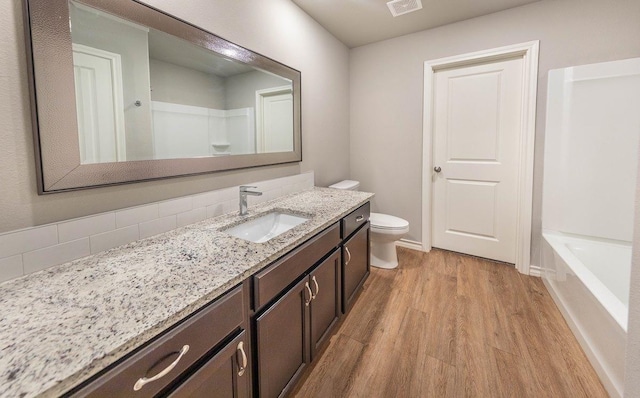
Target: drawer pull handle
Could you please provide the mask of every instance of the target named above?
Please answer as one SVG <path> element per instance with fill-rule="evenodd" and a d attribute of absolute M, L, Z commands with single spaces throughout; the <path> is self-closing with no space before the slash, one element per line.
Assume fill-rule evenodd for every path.
<path fill-rule="evenodd" d="M 243 341 L 239 342 L 239 343 L 237 347 L 237 351 L 241 354 L 242 361 L 240 366 L 239 367 L 238 376 L 242 376 L 245 372 L 247 365 L 247 357 L 243 347 L 244 345 Z"/>
<path fill-rule="evenodd" d="M 348 257 L 345 263 L 345 265 L 348 265 L 351 260 L 351 255 L 349 250 L 347 246 L 344 246 L 346 252 Z"/>
<path fill-rule="evenodd" d="M 315 299 L 317 296 L 319 292 L 319 286 L 315 276 L 313 276 L 312 279 L 313 283 L 314 281 L 315 289 L 315 293 L 313 293 L 312 298 L 313 299 Z"/>
<path fill-rule="evenodd" d="M 357 222 L 360 222 L 364 220 L 364 215 L 360 215 L 359 217 L 358 215 L 355 221 Z"/>
<path fill-rule="evenodd" d="M 167 367 L 162 371 L 156 375 L 150 378 L 143 377 L 138 380 L 133 387 L 134 391 L 138 391 L 146 384 L 157 380 L 163 377 L 173 370 L 179 362 L 183 356 L 187 353 L 189 349 L 189 345 L 184 345 L 180 351 L 178 356 L 175 361 L 174 361 Z"/>
<path fill-rule="evenodd" d="M 314 297 L 309 284 L 308 282 L 305 282 L 305 286 L 309 294 L 309 298 L 307 301 L 305 297 L 305 306 L 309 306 L 310 302 L 312 301 Z M 306 295 L 305 296 L 306 298 Z"/>

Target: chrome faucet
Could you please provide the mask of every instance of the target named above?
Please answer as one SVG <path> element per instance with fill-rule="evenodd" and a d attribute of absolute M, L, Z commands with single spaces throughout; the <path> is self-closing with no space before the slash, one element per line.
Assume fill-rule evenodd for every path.
<path fill-rule="evenodd" d="M 247 195 L 256 196 L 261 196 L 263 192 L 254 191 L 250 191 L 247 189 L 258 188 L 254 186 L 240 186 L 239 197 L 239 206 L 240 210 L 239 215 L 243 216 L 247 214 L 248 207 L 247 204 Z"/>

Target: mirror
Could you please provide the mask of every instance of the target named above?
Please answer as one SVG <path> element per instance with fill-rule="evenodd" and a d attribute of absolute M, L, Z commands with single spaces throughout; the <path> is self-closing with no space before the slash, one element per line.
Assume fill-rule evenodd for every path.
<path fill-rule="evenodd" d="M 300 104 L 300 72 L 229 42 L 210 33 L 132 0 L 25 0 L 28 18 L 33 114 L 40 194 L 137 181 L 297 161 L 301 161 Z"/>

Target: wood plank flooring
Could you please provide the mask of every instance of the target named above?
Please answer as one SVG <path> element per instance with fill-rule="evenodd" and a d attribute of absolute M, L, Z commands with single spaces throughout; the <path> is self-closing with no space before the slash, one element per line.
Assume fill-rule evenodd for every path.
<path fill-rule="evenodd" d="M 512 266 L 435 249 L 428 253 L 399 248 L 400 266 L 395 270 L 373 269 L 361 295 L 341 325 L 323 355 L 308 371 L 293 393 L 297 397 L 588 397 L 608 397 L 607 393 L 540 279 L 521 275 Z"/>

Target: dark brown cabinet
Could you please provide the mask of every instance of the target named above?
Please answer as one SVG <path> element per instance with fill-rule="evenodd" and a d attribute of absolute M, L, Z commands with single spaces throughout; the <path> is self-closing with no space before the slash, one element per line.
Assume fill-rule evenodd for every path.
<path fill-rule="evenodd" d="M 371 203 L 367 202 L 343 218 L 341 223 L 342 227 L 341 229 L 342 233 L 341 236 L 343 239 L 347 238 L 364 225 L 369 221 L 370 215 L 370 204 Z"/>
<path fill-rule="evenodd" d="M 248 361 L 246 352 L 247 342 L 247 334 L 245 330 L 222 348 L 191 376 L 167 396 L 174 398 L 198 398 L 202 397 L 219 398 L 235 398 L 248 397 Z"/>
<path fill-rule="evenodd" d="M 310 273 L 310 283 L 313 294 L 313 298 L 310 304 L 311 348 L 311 360 L 315 360 L 318 352 L 324 345 L 328 343 L 333 331 L 341 316 L 341 250 L 337 249 Z"/>
<path fill-rule="evenodd" d="M 309 361 L 308 338 L 308 305 L 311 299 L 310 287 L 306 278 L 292 288 L 256 319 L 256 343 L 258 372 L 258 391 L 260 397 L 276 397 L 286 394 L 294 384 L 301 372 Z"/>
<path fill-rule="evenodd" d="M 318 354 L 329 341 L 343 313 L 351 307 L 369 273 L 369 202 L 337 222 L 253 277 L 254 306 L 259 312 L 255 319 L 255 357 L 257 378 L 254 389 L 259 397 L 270 398 L 286 396 L 293 387 L 307 365 L 316 359 Z"/>
<path fill-rule="evenodd" d="M 245 368 L 249 366 L 250 352 L 245 330 L 248 323 L 248 283 L 233 289 L 215 300 L 172 329 L 143 347 L 126 359 L 116 364 L 85 386 L 80 387 L 70 395 L 76 397 L 114 397 L 125 396 L 146 397 L 165 396 L 167 391 L 174 390 L 188 376 L 194 377 L 190 385 L 204 384 L 208 376 L 230 382 L 223 388 L 237 392 L 233 397 L 246 397 L 251 394 L 248 390 L 251 386 L 248 375 L 241 380 L 229 373 L 232 367 L 237 368 L 237 363 L 226 362 L 227 375 L 220 368 L 223 364 L 222 358 L 238 351 L 244 351 L 247 361 Z M 238 344 L 224 343 L 232 337 Z M 206 360 L 207 371 L 200 366 Z M 180 396 L 199 396 L 197 395 L 181 394 Z M 239 363 L 244 366 L 244 357 Z M 240 341 L 244 344 L 238 347 Z"/>
<path fill-rule="evenodd" d="M 336 249 L 332 253 L 263 313 L 256 318 L 256 340 L 259 383 L 259 396 L 267 398 L 283 396 L 292 388 L 303 370 L 322 346 L 328 342 L 330 336 L 340 317 L 340 273 L 341 259 L 340 250 Z"/>
<path fill-rule="evenodd" d="M 340 245 L 340 223 L 335 223 L 273 263 L 273 264 L 264 269 L 253 276 L 253 284 L 254 308 L 258 311 L 279 295 L 289 286 L 307 272 L 310 268 L 334 249 Z"/>
<path fill-rule="evenodd" d="M 342 280 L 343 299 L 342 308 L 343 312 L 346 313 L 353 303 L 370 272 L 369 241 L 369 224 L 367 221 L 354 235 L 344 242 L 342 247 L 343 255 Z"/>

